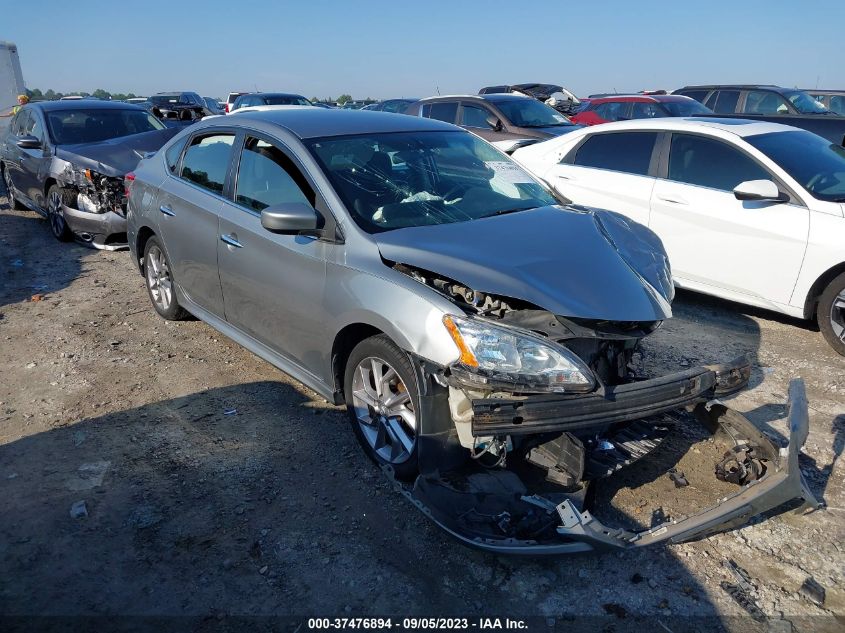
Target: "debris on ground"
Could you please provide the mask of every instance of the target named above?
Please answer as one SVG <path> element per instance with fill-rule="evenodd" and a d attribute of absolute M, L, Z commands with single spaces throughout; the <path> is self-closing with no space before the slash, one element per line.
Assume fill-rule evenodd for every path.
<path fill-rule="evenodd" d="M 807 577 L 799 589 L 799 593 L 811 600 L 820 606 L 824 606 L 826 595 L 826 589 L 812 577 Z"/>
<path fill-rule="evenodd" d="M 670 468 L 668 473 L 670 480 L 674 483 L 676 488 L 682 488 L 688 486 L 689 484 L 688 480 L 685 477 L 684 473 L 674 468 Z"/>
<path fill-rule="evenodd" d="M 726 581 L 721 581 L 720 586 L 737 604 L 750 614 L 755 621 L 762 622 L 766 621 L 766 616 L 749 593 L 737 585 Z"/>
<path fill-rule="evenodd" d="M 88 513 L 86 503 L 84 500 L 81 500 L 73 503 L 70 509 L 70 517 L 75 519 L 87 517 Z"/>

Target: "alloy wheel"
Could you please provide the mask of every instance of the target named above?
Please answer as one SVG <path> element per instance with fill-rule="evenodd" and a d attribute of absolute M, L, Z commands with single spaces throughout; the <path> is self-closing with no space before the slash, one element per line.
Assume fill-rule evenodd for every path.
<path fill-rule="evenodd" d="M 146 271 L 147 284 L 153 300 L 160 310 L 167 311 L 171 305 L 173 288 L 172 287 L 172 280 L 166 258 L 162 250 L 156 245 L 152 245 L 147 254 Z"/>
<path fill-rule="evenodd" d="M 50 192 L 48 200 L 48 217 L 51 229 L 53 233 L 57 238 L 61 238 L 66 233 L 66 224 L 63 213 L 62 206 L 62 198 L 58 191 L 54 190 Z"/>
<path fill-rule="evenodd" d="M 407 387 L 394 368 L 382 359 L 368 356 L 357 365 L 352 382 L 352 396 L 354 412 L 363 436 L 377 455 L 386 462 L 392 464 L 400 464 L 406 462 L 414 451 L 416 441 L 417 423 L 412 399 Z"/>
<path fill-rule="evenodd" d="M 841 341 L 845 342 L 845 289 L 834 300 L 831 307 L 830 321 L 833 332 Z"/>

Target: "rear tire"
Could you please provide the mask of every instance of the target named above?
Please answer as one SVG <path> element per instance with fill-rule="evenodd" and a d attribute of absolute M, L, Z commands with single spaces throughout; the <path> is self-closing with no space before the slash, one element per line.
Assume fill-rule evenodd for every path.
<path fill-rule="evenodd" d="M 47 195 L 47 203 L 48 219 L 51 231 L 55 238 L 61 242 L 67 242 L 71 240 L 73 236 L 72 232 L 68 227 L 64 216 L 63 205 L 67 205 L 70 201 L 71 196 L 62 189 L 58 185 L 54 184 L 49 189 Z"/>
<path fill-rule="evenodd" d="M 11 181 L 11 177 L 6 166 L 0 166 L 2 170 L 4 183 L 6 189 L 6 193 L 9 203 L 11 209 L 16 210 L 24 210 L 27 208 L 13 196 L 13 186 Z"/>
<path fill-rule="evenodd" d="M 399 348 L 384 334 L 365 339 L 353 349 L 346 364 L 344 380 L 344 392 L 349 417 L 355 436 L 369 457 L 378 464 L 391 466 L 397 478 L 406 481 L 413 480 L 419 472 L 418 459 L 418 433 L 420 426 L 420 393 L 415 372 L 407 354 Z"/>
<path fill-rule="evenodd" d="M 831 281 L 820 297 L 817 309 L 817 320 L 819 328 L 829 345 L 839 354 L 845 356 L 845 272 Z"/>
<path fill-rule="evenodd" d="M 150 237 L 146 242 L 143 259 L 145 284 L 152 304 L 157 313 L 166 320 L 178 321 L 188 319 L 191 315 L 179 305 L 175 290 L 175 284 L 169 260 L 157 237 Z"/>

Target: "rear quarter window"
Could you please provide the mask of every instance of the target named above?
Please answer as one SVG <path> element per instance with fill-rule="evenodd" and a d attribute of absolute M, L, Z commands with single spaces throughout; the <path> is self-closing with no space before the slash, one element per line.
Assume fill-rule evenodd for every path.
<path fill-rule="evenodd" d="M 636 175 L 648 175 L 653 152 L 657 137 L 657 132 L 619 132 L 596 134 L 588 138 L 577 150 L 572 164 L 579 166 L 611 170 Z"/>

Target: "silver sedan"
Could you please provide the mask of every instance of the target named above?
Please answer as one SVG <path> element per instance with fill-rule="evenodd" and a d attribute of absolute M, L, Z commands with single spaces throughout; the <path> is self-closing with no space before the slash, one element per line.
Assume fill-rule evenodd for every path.
<path fill-rule="evenodd" d="M 128 242 L 156 311 L 167 320 L 196 316 L 338 405 L 346 404 L 353 431 L 366 452 L 426 515 L 467 544 L 503 552 L 554 553 L 632 547 L 701 534 L 799 497 L 811 503 L 794 460 L 807 431 L 798 387 L 790 451 L 780 452 L 735 411 L 704 405 L 716 395 L 742 388 L 749 377 L 747 365 L 693 368 L 647 380 L 632 373 L 630 362 L 640 340 L 671 316 L 672 279 L 661 243 L 648 229 L 607 211 L 568 206 L 494 147 L 460 128 L 433 120 L 382 113 L 302 108 L 211 119 L 191 126 L 138 166 L 129 185 Z M 682 424 L 703 422 L 727 451 L 715 474 L 736 484 L 736 492 L 714 510 L 639 533 L 606 528 L 588 513 L 586 487 L 655 450 L 668 434 L 669 417 Z"/>

